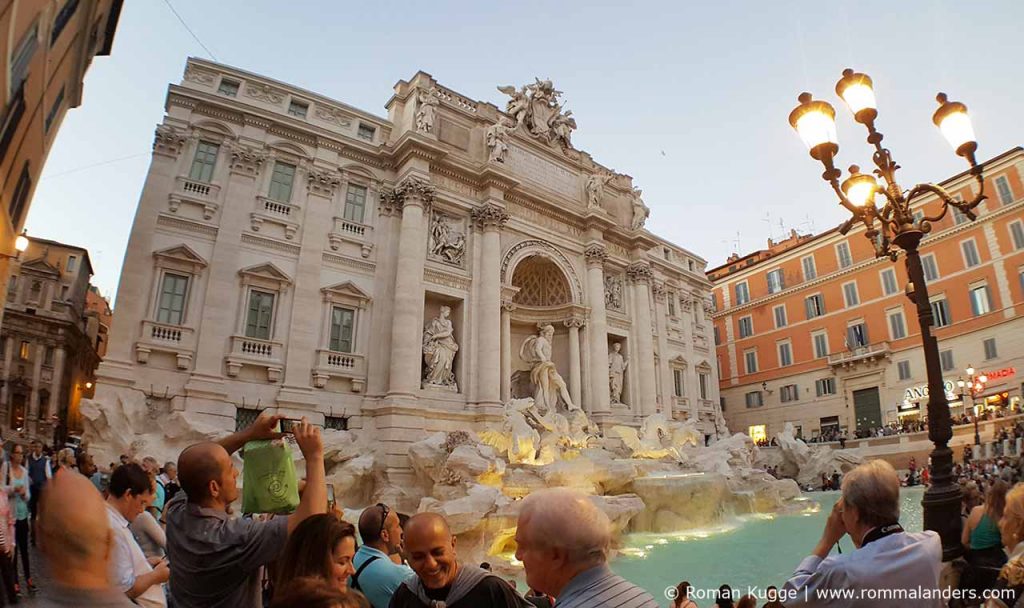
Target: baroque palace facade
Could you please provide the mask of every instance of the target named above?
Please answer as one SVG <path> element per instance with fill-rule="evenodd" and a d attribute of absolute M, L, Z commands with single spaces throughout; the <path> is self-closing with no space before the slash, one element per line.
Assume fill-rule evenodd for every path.
<path fill-rule="evenodd" d="M 713 362 L 709 291 L 704 259 L 645 230 L 648 211 L 630 177 L 605 169 L 570 144 L 575 123 L 549 81 L 500 89 L 511 97 L 504 110 L 448 90 L 423 71 L 395 85 L 385 119 L 284 83 L 215 63 L 190 58 L 181 84 L 171 85 L 125 257 L 106 361 L 100 366 L 96 402 L 183 411 L 191 420 L 230 429 L 265 407 L 337 428 L 357 428 L 372 432 L 385 444 L 391 468 L 406 468 L 406 446 L 429 432 L 500 424 L 506 400 L 533 395 L 531 371 L 543 359 L 553 363 L 564 382 L 561 401 L 579 403 L 598 424 L 630 423 L 657 412 L 679 419 L 695 418 L 706 436 L 725 431 Z"/>
<path fill-rule="evenodd" d="M 813 236 L 796 235 L 743 257 L 736 256 L 707 274 L 714 283 L 715 335 L 725 415 L 730 427 L 758 438 L 771 438 L 789 422 L 807 439 L 836 430 L 850 437 L 887 425 L 926 417 L 927 379 L 915 306 L 905 296 L 907 277 L 903 255 L 897 263 L 877 258 L 861 224 L 844 236 L 835 229 Z M 951 208 L 921 243 L 921 256 L 929 291 L 945 384 L 953 417 L 971 413 L 972 395 L 957 385 L 972 365 L 976 376 L 987 375 L 989 382 L 972 400 L 978 412 L 1020 407 L 1024 364 L 1024 149 L 1014 148 L 984 163 L 986 199 L 979 208 L 975 222 Z M 966 172 L 940 184 L 952 193 L 971 199 L 977 184 Z M 922 198 L 914 214 L 938 215 L 939 200 Z"/>

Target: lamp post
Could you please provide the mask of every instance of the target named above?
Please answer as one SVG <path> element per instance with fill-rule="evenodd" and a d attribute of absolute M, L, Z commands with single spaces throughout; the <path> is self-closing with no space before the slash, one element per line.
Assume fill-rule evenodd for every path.
<path fill-rule="evenodd" d="M 29 240 L 27 236 L 27 231 L 23 230 L 21 234 L 16 237 L 14 246 L 16 250 L 14 254 L 8 254 L 0 253 L 0 258 L 13 259 L 20 259 L 20 254 L 27 250 L 29 244 Z"/>
<path fill-rule="evenodd" d="M 939 105 L 932 120 L 959 155 L 968 161 L 970 173 L 978 183 L 978 192 L 972 201 L 959 201 L 938 185 L 923 183 L 904 191 L 896 182 L 896 172 L 899 168 L 888 149 L 881 146 L 883 135 L 874 127 L 878 112 L 871 78 L 847 68 L 836 86 L 836 91 L 852 112 L 856 121 L 864 125 L 868 132 L 867 142 L 874 146 L 874 176 L 861 173 L 856 164 L 850 167 L 848 177 L 840 184 L 841 171 L 833 165 L 838 149 L 834 108 L 825 101 L 813 99 L 810 93 L 801 93 L 798 106 L 789 115 L 789 122 L 807 146 L 811 156 L 824 165 L 823 179 L 829 183 L 843 207 L 853 216 L 839 227 L 839 232 L 844 235 L 859 221 L 866 227 L 865 235 L 872 243 L 877 257 L 888 257 L 895 263 L 900 249 L 905 252 L 908 277 L 907 296 L 916 307 L 921 331 L 929 389 L 927 409 L 929 437 L 934 446 L 931 456 L 932 484 L 926 491 L 922 502 L 925 529 L 937 531 L 941 535 L 944 561 L 952 560 L 964 553 L 960 541 L 960 523 L 961 492 L 952 475 L 952 451 L 948 446 L 952 433 L 951 419 L 942 376 L 937 342 L 931 331 L 934 321 L 918 249 L 920 241 L 932 229 L 932 223 L 941 220 L 951 205 L 972 220 L 977 219 L 974 210 L 985 198 L 982 168 L 975 160 L 976 142 L 965 104 L 950 101 L 942 92 L 936 96 Z M 942 208 L 936 215 L 915 219 L 911 206 L 922 197 L 932 195 L 939 199 Z M 878 195 L 884 200 L 881 208 L 875 205 Z"/>
<path fill-rule="evenodd" d="M 962 400 L 969 394 L 971 398 L 972 416 L 974 424 L 974 444 L 980 447 L 980 438 L 978 414 L 975 403 L 976 395 L 982 391 L 988 379 L 984 374 L 976 377 L 974 367 L 970 365 L 965 370 L 968 377 L 967 381 L 960 379 L 957 384 L 960 389 L 960 395 Z"/>

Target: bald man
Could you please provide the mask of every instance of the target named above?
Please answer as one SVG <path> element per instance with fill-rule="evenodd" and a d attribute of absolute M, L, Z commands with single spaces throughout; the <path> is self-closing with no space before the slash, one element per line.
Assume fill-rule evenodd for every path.
<path fill-rule="evenodd" d="M 129 608 L 135 606 L 124 593 L 109 586 L 109 566 L 114 547 L 114 540 L 103 498 L 88 479 L 79 475 L 59 475 L 50 482 L 41 500 L 37 523 L 40 549 L 49 566 L 53 584 L 46 587 L 42 594 L 42 605 L 50 607 Z"/>
<path fill-rule="evenodd" d="M 230 455 L 252 440 L 280 438 L 281 434 L 274 431 L 281 417 L 261 415 L 249 428 L 229 436 L 216 443 L 201 443 L 186 448 L 178 458 L 178 477 L 182 490 L 166 505 L 167 535 L 167 551 L 171 572 L 170 585 L 176 604 L 193 608 L 261 608 L 260 569 L 277 558 L 294 528 L 309 516 L 327 512 L 327 503 L 323 449 L 319 429 L 303 420 L 294 427 L 294 438 L 305 459 L 306 469 L 305 488 L 295 513 L 265 521 L 231 517 L 232 505 L 239 497 L 237 482 L 238 474 Z"/>
<path fill-rule="evenodd" d="M 407 561 L 417 576 L 406 580 L 397 590 L 390 601 L 390 608 L 430 608 L 441 601 L 446 608 L 533 608 L 508 583 L 498 576 L 474 566 L 458 563 L 455 547 L 457 541 L 444 518 L 436 513 L 421 513 L 409 518 L 404 530 L 404 544 Z"/>

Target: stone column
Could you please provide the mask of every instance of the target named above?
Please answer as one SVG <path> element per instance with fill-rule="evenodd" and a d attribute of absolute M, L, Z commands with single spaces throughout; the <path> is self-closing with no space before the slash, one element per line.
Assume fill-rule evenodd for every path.
<path fill-rule="evenodd" d="M 55 350 L 54 366 L 51 384 L 51 396 L 50 398 L 52 413 L 60 415 L 61 407 L 63 400 L 63 396 L 62 391 L 65 390 L 62 385 L 64 376 L 64 370 L 66 358 L 66 352 L 63 346 L 58 345 Z"/>
<path fill-rule="evenodd" d="M 390 385 L 388 395 L 414 398 L 421 382 L 421 348 L 424 306 L 422 281 L 425 262 L 427 232 L 425 218 L 434 198 L 434 187 L 422 178 L 409 176 L 396 187 L 393 194 L 396 204 L 401 206 L 402 214 L 396 273 L 390 368 Z"/>
<path fill-rule="evenodd" d="M 503 326 L 501 320 L 502 313 L 500 267 L 501 259 L 500 231 L 509 218 L 508 213 L 498 204 L 489 202 L 472 210 L 471 216 L 476 227 L 482 231 L 481 263 L 477 278 L 479 282 L 479 301 L 476 313 L 478 343 L 476 348 L 478 388 L 477 399 L 480 404 L 498 406 L 501 402 L 501 338 Z"/>
<path fill-rule="evenodd" d="M 42 366 L 45 353 L 45 345 L 41 343 L 34 344 L 35 353 L 33 367 L 32 383 L 27 415 L 26 416 L 26 426 L 32 434 L 36 433 L 39 427 L 39 391 L 42 387 L 41 384 Z"/>
<path fill-rule="evenodd" d="M 589 338 L 591 369 L 591 388 L 592 398 L 589 404 L 590 414 L 610 414 L 610 398 L 607 373 L 608 365 L 607 315 L 605 305 L 605 295 L 603 266 L 608 255 L 603 244 L 594 242 L 586 246 L 584 253 L 587 266 L 587 288 L 591 314 L 589 326 Z"/>
<path fill-rule="evenodd" d="M 580 407 L 581 391 L 581 358 L 579 330 L 584 324 L 584 319 L 577 317 L 573 317 L 564 322 L 569 329 L 570 362 L 569 379 L 569 390 L 571 398 L 576 405 Z"/>
<path fill-rule="evenodd" d="M 652 272 L 649 264 L 645 262 L 637 262 L 630 265 L 626 270 L 632 292 L 635 311 L 633 320 L 637 344 L 634 360 L 637 364 L 637 376 L 639 383 L 639 390 L 634 393 L 639 396 L 640 402 L 634 411 L 645 417 L 656 413 L 656 380 L 654 370 L 654 356 L 651 326 L 649 286 L 652 279 Z"/>
<path fill-rule="evenodd" d="M 15 345 L 14 336 L 8 335 L 5 340 L 4 355 L 3 385 L 0 389 L 0 404 L 5 412 L 8 411 L 10 394 L 9 389 L 9 382 L 11 375 L 11 369 L 13 361 L 13 356 Z"/>
<path fill-rule="evenodd" d="M 674 381 L 670 367 L 670 353 L 668 343 L 667 301 L 668 293 L 663 283 L 653 283 L 652 288 L 655 299 L 655 320 L 658 336 L 658 374 L 660 374 L 660 381 L 659 385 L 662 398 L 662 412 L 671 419 L 674 415 L 676 400 L 674 392 Z"/>
<path fill-rule="evenodd" d="M 511 363 L 512 359 L 511 342 L 511 314 L 515 308 L 515 304 L 510 301 L 502 302 L 501 313 L 501 374 L 500 383 L 501 391 L 500 393 L 502 402 L 507 403 L 511 398 Z"/>

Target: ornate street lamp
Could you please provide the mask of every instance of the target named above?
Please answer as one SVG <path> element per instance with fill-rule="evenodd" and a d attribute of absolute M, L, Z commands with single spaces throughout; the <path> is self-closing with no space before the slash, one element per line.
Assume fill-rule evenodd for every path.
<path fill-rule="evenodd" d="M 972 416 L 974 424 L 974 444 L 980 447 L 980 439 L 978 413 L 975 406 L 976 395 L 983 391 L 988 379 L 985 374 L 975 377 L 975 370 L 971 364 L 965 370 L 968 377 L 967 381 L 960 379 L 957 383 L 960 389 L 960 395 L 962 400 L 969 394 L 971 398 Z"/>
<path fill-rule="evenodd" d="M 932 482 L 923 499 L 924 527 L 938 532 L 942 538 L 943 558 L 947 562 L 964 553 L 960 538 L 961 492 L 952 474 L 952 451 L 948 446 L 952 433 L 951 419 L 942 376 L 937 342 L 931 331 L 934 321 L 918 249 L 919 242 L 932 228 L 932 223 L 941 220 L 952 205 L 971 220 L 977 219 L 974 210 L 985 198 L 982 168 L 976 161 L 977 142 L 964 103 L 950 102 L 944 92 L 937 95 L 939 106 L 932 119 L 959 156 L 965 157 L 978 184 L 978 194 L 970 201 L 959 201 L 938 185 L 924 183 L 904 191 L 896 181 L 897 165 L 888 149 L 881 146 L 883 135 L 874 127 L 878 113 L 871 78 L 847 68 L 836 86 L 836 91 L 853 113 L 855 120 L 868 128 L 867 142 L 874 146 L 874 176 L 862 173 L 856 165 L 849 167 L 849 177 L 841 182 L 842 172 L 833 165 L 838 149 L 834 109 L 828 102 L 813 99 L 810 93 L 802 93 L 798 98 L 800 103 L 790 114 L 789 121 L 807 146 L 811 156 L 822 163 L 825 170 L 822 176 L 830 185 L 852 217 L 838 229 L 844 236 L 859 221 L 866 227 L 865 235 L 873 244 L 876 256 L 896 261 L 901 248 L 905 253 L 909 282 L 906 294 L 916 307 L 921 330 L 929 388 L 928 417 L 929 438 L 935 446 L 931 454 Z M 935 195 L 942 204 L 937 215 L 915 219 L 911 207 L 921 196 Z M 878 195 L 882 197 L 882 207 L 875 206 Z"/>

